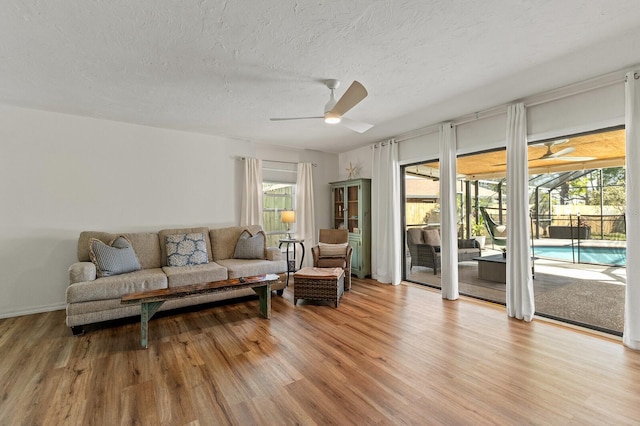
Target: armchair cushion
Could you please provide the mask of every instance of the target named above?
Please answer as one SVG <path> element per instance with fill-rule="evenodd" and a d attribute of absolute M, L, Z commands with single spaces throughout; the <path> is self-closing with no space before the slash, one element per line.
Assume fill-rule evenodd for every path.
<path fill-rule="evenodd" d="M 319 248 L 319 257 L 323 258 L 328 257 L 340 257 L 344 258 L 346 255 L 348 243 L 331 244 L 319 242 L 318 244 Z"/>

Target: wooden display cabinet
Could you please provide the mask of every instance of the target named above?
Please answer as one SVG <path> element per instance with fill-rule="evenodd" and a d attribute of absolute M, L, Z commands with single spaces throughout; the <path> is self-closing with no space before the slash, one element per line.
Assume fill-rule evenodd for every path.
<path fill-rule="evenodd" d="M 353 249 L 351 264 L 351 272 L 361 278 L 371 274 L 371 179 L 355 179 L 331 183 L 332 209 L 331 223 L 335 229 L 349 229 L 349 242 Z"/>

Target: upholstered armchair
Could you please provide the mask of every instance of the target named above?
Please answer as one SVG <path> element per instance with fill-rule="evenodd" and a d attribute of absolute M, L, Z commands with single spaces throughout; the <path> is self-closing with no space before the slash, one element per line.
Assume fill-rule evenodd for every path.
<path fill-rule="evenodd" d="M 411 257 L 411 269 L 415 266 L 422 266 L 432 268 L 435 276 L 437 271 L 441 266 L 440 239 L 439 233 L 437 229 L 432 229 L 412 228 L 407 230 L 407 243 Z"/>
<path fill-rule="evenodd" d="M 351 286 L 351 264 L 352 248 L 349 244 L 349 237 L 347 229 L 321 229 L 319 232 L 319 244 L 311 249 L 313 258 L 314 267 L 330 268 L 341 267 L 344 271 L 344 290 L 350 290 Z"/>

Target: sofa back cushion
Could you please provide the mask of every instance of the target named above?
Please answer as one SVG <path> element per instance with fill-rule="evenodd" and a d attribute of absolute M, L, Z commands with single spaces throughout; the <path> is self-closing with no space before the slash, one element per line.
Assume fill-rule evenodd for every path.
<path fill-rule="evenodd" d="M 161 261 L 161 250 L 157 233 L 142 232 L 138 233 L 122 233 L 118 234 L 94 231 L 84 231 L 79 235 L 77 250 L 78 260 L 82 262 L 90 262 L 89 242 L 91 238 L 95 238 L 107 244 L 111 243 L 115 239 L 122 234 L 130 243 L 133 249 L 142 269 L 160 268 L 162 266 Z"/>
<path fill-rule="evenodd" d="M 262 227 L 258 225 L 252 225 L 250 226 L 240 226 L 212 229 L 210 231 L 210 236 L 212 260 L 214 261 L 228 259 L 233 259 L 235 250 L 238 239 L 245 229 L 249 231 L 251 235 L 255 235 L 262 230 Z"/>
<path fill-rule="evenodd" d="M 184 234 L 198 234 L 200 233 L 204 235 L 206 246 L 207 258 L 210 263 L 212 261 L 211 246 L 211 241 L 209 235 L 209 229 L 205 227 L 197 227 L 195 228 L 187 228 L 165 229 L 159 231 L 158 235 L 160 244 L 161 254 L 161 260 L 162 266 L 168 266 L 167 256 L 166 237 L 167 235 Z"/>

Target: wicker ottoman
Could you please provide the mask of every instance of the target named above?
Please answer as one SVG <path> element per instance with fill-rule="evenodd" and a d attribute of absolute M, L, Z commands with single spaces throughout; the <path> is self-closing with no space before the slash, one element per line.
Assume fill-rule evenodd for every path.
<path fill-rule="evenodd" d="M 329 301 L 334 303 L 337 309 L 340 299 L 344 292 L 344 272 L 342 268 L 327 268 L 305 267 L 298 271 L 294 275 L 294 306 L 299 299 Z"/>

